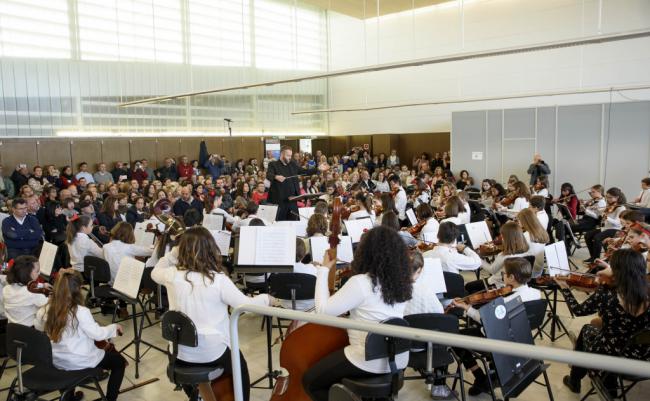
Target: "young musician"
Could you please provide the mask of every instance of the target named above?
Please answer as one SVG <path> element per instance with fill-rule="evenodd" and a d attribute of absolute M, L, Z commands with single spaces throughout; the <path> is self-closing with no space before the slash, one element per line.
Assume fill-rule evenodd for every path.
<path fill-rule="evenodd" d="M 529 190 L 525 183 L 520 181 L 513 184 L 517 196 L 510 210 L 514 212 L 517 212 L 526 208 L 529 206 L 530 194 Z"/>
<path fill-rule="evenodd" d="M 529 247 L 529 253 L 535 256 L 535 260 L 532 272 L 533 278 L 540 276 L 543 272 L 545 253 L 545 246 L 549 241 L 549 237 L 547 232 L 539 222 L 538 217 L 533 208 L 527 208 L 519 212 L 517 219 L 522 228 Z"/>
<path fill-rule="evenodd" d="M 375 222 L 375 226 L 380 226 L 383 218 L 383 215 L 389 212 L 393 212 L 393 213 L 397 214 L 397 210 L 396 210 L 394 198 L 392 197 L 390 193 L 383 193 L 380 198 L 381 202 L 382 209 L 382 213 L 376 218 Z"/>
<path fill-rule="evenodd" d="M 46 304 L 48 299 L 44 294 L 30 292 L 26 286 L 31 282 L 38 279 L 40 271 L 39 261 L 36 257 L 29 255 L 22 255 L 14 258 L 14 264 L 7 272 L 6 280 L 7 284 L 2 290 L 2 295 L 4 299 L 4 304 L 5 314 L 8 322 L 20 324 L 27 326 L 33 326 L 37 310 Z M 51 289 L 51 284 L 43 284 L 46 288 Z"/>
<path fill-rule="evenodd" d="M 634 199 L 634 204 L 642 208 L 650 208 L 650 178 L 646 177 L 641 180 L 641 191 L 638 197 Z"/>
<path fill-rule="evenodd" d="M 444 183 L 440 188 L 439 195 L 435 201 L 435 205 L 438 210 L 443 209 L 448 199 L 456 194 L 456 188 L 450 183 Z"/>
<path fill-rule="evenodd" d="M 461 214 L 467 212 L 462 202 L 458 196 L 454 195 L 449 198 L 445 204 L 444 209 L 444 218 L 439 223 L 447 222 L 451 222 L 457 225 L 461 225 L 464 224 L 461 218 Z"/>
<path fill-rule="evenodd" d="M 52 346 L 52 355 L 54 366 L 63 370 L 78 370 L 90 368 L 98 368 L 110 371 L 106 394 L 107 401 L 115 401 L 118 396 L 126 365 L 125 359 L 118 352 L 101 350 L 93 342 L 111 339 L 122 334 L 123 330 L 121 326 L 114 324 L 102 327 L 96 323 L 90 310 L 83 305 L 84 299 L 81 290 L 83 280 L 79 272 L 68 269 L 60 270 L 52 295 L 46 307 L 39 309 L 34 324 L 36 329 L 44 331 L 50 339 Z"/>
<path fill-rule="evenodd" d="M 352 212 L 348 218 L 348 220 L 354 220 L 362 218 L 370 218 L 374 224 L 375 219 L 375 215 L 374 211 L 372 207 L 372 198 L 360 192 L 354 196 L 355 205 L 358 206 L 359 210 Z"/>
<path fill-rule="evenodd" d="M 83 215 L 78 215 L 68 223 L 66 231 L 66 243 L 70 257 L 70 263 L 72 268 L 80 272 L 84 272 L 84 258 L 87 256 L 94 256 L 102 258 L 103 254 L 102 250 L 95 241 L 88 236 L 92 235 L 93 223 L 90 217 Z"/>
<path fill-rule="evenodd" d="M 105 227 L 109 232 L 118 222 L 123 221 L 118 211 L 119 209 L 119 202 L 117 196 L 108 196 L 104 201 L 101 211 L 98 213 L 97 218 L 100 226 Z"/>
<path fill-rule="evenodd" d="M 184 232 L 180 238 L 178 246 L 158 261 L 151 275 L 153 280 L 167 288 L 169 297 L 170 309 L 185 313 L 196 326 L 198 334 L 198 347 L 179 346 L 178 358 L 180 364 L 221 367 L 226 374 L 231 372 L 229 341 L 229 323 L 228 306 L 234 307 L 245 304 L 270 305 L 271 297 L 264 293 L 253 298 L 244 296 L 222 269 L 219 249 L 209 231 L 203 227 L 193 227 Z M 249 377 L 246 361 L 241 354 L 242 378 L 245 401 L 249 399 Z M 202 394 L 210 390 L 209 383 L 199 386 Z M 203 399 L 213 399 L 207 395 L 203 395 Z"/>
<path fill-rule="evenodd" d="M 532 269 L 530 264 L 526 259 L 519 257 L 513 257 L 506 260 L 503 265 L 504 269 L 504 284 L 512 286 L 513 290 L 512 294 L 504 298 L 505 303 L 516 297 L 520 298 L 522 302 L 526 302 L 541 299 L 541 295 L 538 289 L 530 288 L 527 284 L 531 277 Z M 476 362 L 471 352 L 464 349 L 455 349 L 459 356 L 464 367 L 472 372 L 475 378 L 474 383 L 468 391 L 469 395 L 476 396 L 484 392 L 489 392 L 490 388 L 486 375 Z M 461 300 L 457 299 L 452 301 L 453 305 L 464 310 L 465 314 L 476 322 L 481 323 L 480 312 L 476 309 Z M 461 330 L 461 334 L 469 335 L 479 337 L 484 337 L 480 328 L 469 328 Z"/>
<path fill-rule="evenodd" d="M 583 204 L 585 209 L 584 216 L 575 224 L 571 224 L 571 229 L 574 233 L 585 232 L 595 229 L 599 225 L 602 213 L 606 207 L 606 202 L 603 196 L 605 191 L 603 185 L 593 185 L 589 191 L 591 199 Z"/>
<path fill-rule="evenodd" d="M 607 205 L 602 214 L 602 228 L 597 228 L 586 233 L 585 240 L 591 257 L 584 262 L 589 263 L 593 263 L 595 259 L 599 257 L 602 249 L 602 241 L 607 238 L 613 237 L 618 231 L 622 229 L 622 226 L 619 215 L 625 210 L 626 197 L 619 188 L 613 187 L 608 190 L 606 194 L 606 199 Z"/>
<path fill-rule="evenodd" d="M 443 271 L 455 273 L 459 273 L 464 270 L 477 270 L 481 265 L 481 260 L 478 254 L 468 247 L 463 244 L 457 244 L 457 239 L 459 235 L 460 231 L 457 225 L 452 222 L 442 222 L 437 234 L 438 242 L 433 250 L 425 252 L 423 256 L 440 259 Z"/>
<path fill-rule="evenodd" d="M 418 242 L 411 233 L 405 230 L 401 230 L 399 221 L 396 214 L 393 212 L 386 212 L 388 213 L 383 213 L 382 218 L 381 226 L 390 228 L 398 232 L 399 235 L 403 240 L 407 247 L 412 248 L 416 247 Z"/>
<path fill-rule="evenodd" d="M 541 175 L 536 178 L 536 181 L 532 188 L 532 191 L 533 195 L 540 196 L 546 199 L 549 195 L 548 187 L 549 187 L 548 177 L 545 175 Z"/>
<path fill-rule="evenodd" d="M 392 191 L 397 191 L 394 197 L 394 202 L 397 213 L 398 218 L 400 222 L 400 226 L 406 226 L 407 222 L 406 213 L 407 198 L 405 190 L 402 188 L 399 176 L 394 175 L 389 178 L 390 186 Z"/>
<path fill-rule="evenodd" d="M 650 309 L 649 288 L 646 273 L 646 262 L 639 252 L 629 249 L 617 250 L 612 256 L 611 263 L 616 286 L 613 290 L 600 286 L 584 303 L 578 303 L 565 282 L 560 280 L 556 280 L 569 307 L 575 316 L 586 316 L 598 313 L 602 321 L 602 326 L 598 328 L 590 324 L 583 326 L 575 345 L 575 350 L 580 351 L 644 360 L 650 359 L 650 348 L 644 345 L 631 346 L 627 345 L 631 336 L 650 326 Z M 581 393 L 581 381 L 588 373 L 588 369 L 573 365 L 569 375 L 564 377 L 563 382 L 573 393 Z M 606 388 L 611 383 L 605 382 Z"/>
<path fill-rule="evenodd" d="M 534 212 L 541 226 L 545 230 L 547 230 L 549 226 L 549 217 L 545 209 L 546 203 L 544 197 L 537 195 L 530 197 L 529 208 Z"/>
<path fill-rule="evenodd" d="M 326 236 L 328 229 L 328 223 L 327 219 L 324 215 L 315 213 L 308 219 L 307 229 L 306 229 L 308 237 L 313 237 Z"/>
<path fill-rule="evenodd" d="M 435 217 L 432 208 L 427 204 L 420 204 L 416 209 L 416 215 L 419 221 L 427 221 L 420 232 L 420 237 L 423 238 L 425 234 L 429 235 L 434 238 L 437 237 L 438 232 L 440 224 Z"/>
<path fill-rule="evenodd" d="M 576 219 L 578 210 L 579 201 L 572 184 L 568 183 L 563 183 L 561 186 L 561 195 L 559 199 L 561 203 L 565 205 L 569 211 L 570 214 L 573 219 Z"/>
<path fill-rule="evenodd" d="M 429 204 L 431 200 L 431 192 L 429 187 L 426 183 L 422 178 L 418 177 L 415 182 L 415 186 L 416 188 L 414 194 L 413 207 L 416 208 L 422 204 Z"/>
<path fill-rule="evenodd" d="M 642 253 L 646 259 L 650 245 L 650 230 L 647 234 L 644 230 L 644 226 L 646 226 L 643 222 L 644 216 L 636 210 L 627 210 L 619 215 L 624 229 L 614 237 L 606 239 L 603 244 L 607 245 L 609 251 L 611 247 L 619 247 L 616 249 L 626 249 L 630 248 Z M 589 271 L 598 270 L 595 272 L 599 275 L 612 276 L 613 274 L 610 264 L 606 261 L 602 259 L 596 259 L 594 263 L 597 266 Z M 616 243 L 620 241 L 625 238 L 625 242 L 619 246 Z"/>
<path fill-rule="evenodd" d="M 407 300 L 412 298 L 412 273 L 406 247 L 396 231 L 383 227 L 376 227 L 365 234 L 357 247 L 352 265 L 353 271 L 357 273 L 353 276 L 334 294 L 330 296 L 328 285 L 328 277 L 331 269 L 335 269 L 337 261 L 326 254 L 322 265 L 317 266 L 317 277 L 315 298 L 316 312 L 333 316 L 337 316 L 350 312 L 350 319 L 371 322 L 380 322 L 390 318 L 402 318 Z M 348 330 L 350 345 L 323 358 L 306 372 L 303 378 L 303 385 L 308 395 L 315 401 L 327 401 L 330 387 L 345 377 L 363 377 L 390 372 L 387 358 L 365 361 L 365 343 L 367 332 Z M 408 352 L 396 355 L 396 364 L 398 369 L 404 368 L 408 361 Z"/>
<path fill-rule="evenodd" d="M 142 257 L 151 256 L 153 252 L 153 246 L 148 247 L 136 245 L 134 232 L 132 227 L 129 223 L 123 222 L 119 222 L 110 232 L 111 241 L 102 247 L 103 255 L 104 259 L 108 262 L 110 268 L 111 278 L 109 284 L 112 285 L 118 272 L 121 261 L 124 257 Z"/>
<path fill-rule="evenodd" d="M 503 250 L 495 258 L 491 264 L 483 263 L 482 268 L 491 275 L 489 278 L 468 282 L 465 287 L 468 293 L 474 293 L 485 289 L 490 285 L 494 285 L 499 288 L 504 286 L 501 275 L 505 260 L 514 257 L 522 257 L 530 255 L 529 246 L 527 241 L 520 226 L 512 220 L 501 226 L 500 232 L 503 239 Z"/>

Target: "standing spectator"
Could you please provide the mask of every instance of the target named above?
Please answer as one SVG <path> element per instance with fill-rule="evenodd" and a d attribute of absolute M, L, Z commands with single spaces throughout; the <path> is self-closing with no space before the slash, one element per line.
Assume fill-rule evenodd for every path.
<path fill-rule="evenodd" d="M 19 164 L 14 171 L 11 176 L 11 180 L 12 180 L 14 184 L 14 188 L 20 189 L 23 185 L 27 185 L 29 177 L 28 169 L 26 164 Z"/>
<path fill-rule="evenodd" d="M 549 166 L 543 161 L 539 153 L 535 153 L 533 160 L 533 162 L 529 167 L 527 173 L 531 175 L 530 182 L 529 182 L 531 186 L 537 182 L 537 178 L 544 175 L 547 176 L 551 173 Z"/>
<path fill-rule="evenodd" d="M 107 184 L 112 183 L 114 182 L 112 174 L 107 171 L 106 164 L 104 163 L 99 163 L 98 166 L 98 171 L 94 173 L 93 178 L 94 182 L 98 184 Z"/>
<path fill-rule="evenodd" d="M 12 214 L 2 222 L 2 232 L 5 244 L 7 248 L 7 256 L 9 260 L 21 255 L 36 255 L 42 238 L 44 234 L 43 230 L 37 218 L 27 213 L 27 202 L 23 198 L 18 198 L 13 201 L 12 208 Z"/>
<path fill-rule="evenodd" d="M 0 165 L 0 194 L 7 198 L 13 198 L 15 195 L 15 189 L 13 181 L 9 178 L 2 176 L 3 167 L 4 166 Z"/>
<path fill-rule="evenodd" d="M 204 166 L 208 171 L 214 180 L 218 179 L 222 174 L 224 166 L 224 162 L 218 154 L 212 154 L 206 162 Z"/>
<path fill-rule="evenodd" d="M 124 163 L 120 162 L 115 162 L 115 166 L 113 170 L 112 169 L 111 174 L 113 178 L 113 182 L 117 183 L 128 180 L 128 174 L 129 176 L 128 170 L 124 167 Z"/>
<path fill-rule="evenodd" d="M 135 166 L 133 171 L 132 174 L 132 179 L 137 181 L 138 185 L 142 185 L 142 182 L 148 178 L 149 178 L 148 174 L 143 166 L 141 161 L 136 161 L 134 166 Z"/>
<path fill-rule="evenodd" d="M 87 184 L 95 182 L 92 174 L 88 172 L 88 164 L 85 162 L 81 162 L 78 167 L 79 171 L 76 175 L 76 179 L 79 180 L 82 178 L 85 178 Z"/>
<path fill-rule="evenodd" d="M 168 179 L 174 181 L 178 181 L 178 173 L 175 165 L 173 159 L 169 158 L 165 158 L 164 165 L 155 171 L 156 177 L 163 182 Z"/>
<path fill-rule="evenodd" d="M 189 158 L 186 156 L 181 156 L 180 161 L 177 167 L 178 180 L 182 182 L 184 179 L 191 181 L 193 174 L 193 166 L 189 162 Z"/>

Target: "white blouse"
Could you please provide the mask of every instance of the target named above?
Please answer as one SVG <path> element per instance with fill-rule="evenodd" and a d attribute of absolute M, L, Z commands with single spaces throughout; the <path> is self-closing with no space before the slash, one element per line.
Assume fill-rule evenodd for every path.
<path fill-rule="evenodd" d="M 351 277 L 341 289 L 337 291 L 334 295 L 330 296 L 328 286 L 328 279 L 329 269 L 325 267 L 318 267 L 315 297 L 316 312 L 334 316 L 338 316 L 349 311 L 351 319 L 369 322 L 380 322 L 390 318 L 403 318 L 406 303 L 397 303 L 391 306 L 383 302 L 380 288 L 373 287 L 371 278 L 366 274 L 359 274 Z M 365 341 L 368 333 L 362 331 L 348 330 L 348 334 L 350 345 L 345 347 L 344 352 L 347 359 L 355 366 L 367 372 L 374 373 L 386 373 L 390 372 L 387 358 L 378 359 L 369 361 L 365 361 Z M 408 364 L 408 351 L 396 356 L 397 369 L 402 369 Z"/>
<path fill-rule="evenodd" d="M 216 361 L 225 351 L 230 343 L 228 306 L 235 307 L 244 304 L 269 305 L 269 298 L 267 294 L 258 295 L 252 298 L 245 296 L 240 291 L 226 274 L 216 273 L 212 282 L 199 273 L 184 271 L 177 266 L 178 248 L 174 248 L 170 253 L 160 259 L 153 270 L 151 276 L 153 280 L 167 288 L 169 300 L 169 309 L 186 313 L 196 326 L 198 334 L 198 347 L 179 346 L 178 358 L 186 362 L 205 363 Z"/>
<path fill-rule="evenodd" d="M 82 272 L 84 271 L 84 258 L 87 256 L 94 256 L 102 258 L 103 254 L 102 249 L 84 233 L 78 232 L 72 244 L 67 244 L 70 257 L 70 265 L 76 270 Z"/>
<path fill-rule="evenodd" d="M 449 246 L 439 245 L 432 250 L 428 251 L 423 254 L 423 257 L 428 257 L 440 259 L 443 271 L 454 273 L 459 273 L 466 270 L 470 271 L 474 271 L 481 267 L 482 262 L 479 255 L 469 247 L 464 248 L 463 253 L 459 253 L 456 248 L 453 248 Z"/>
<path fill-rule="evenodd" d="M 148 247 L 132 244 L 128 244 L 118 240 L 112 240 L 111 242 L 103 246 L 103 254 L 104 258 L 109 264 L 111 275 L 110 285 L 113 285 L 117 273 L 122 259 L 125 257 L 133 257 L 131 258 L 140 257 L 151 256 L 153 252 L 153 246 Z"/>
<path fill-rule="evenodd" d="M 423 313 L 444 313 L 444 309 L 437 296 L 438 295 L 429 290 L 435 286 L 436 277 L 432 269 L 428 266 L 424 266 L 419 276 L 413 284 L 412 299 L 407 301 L 405 306 L 404 315 L 407 315 Z"/>
<path fill-rule="evenodd" d="M 625 210 L 625 206 L 618 206 L 613 213 L 610 213 L 604 216 L 604 221 L 603 230 L 613 229 L 616 230 L 622 230 L 622 224 L 620 220 L 620 214 Z"/>
<path fill-rule="evenodd" d="M 104 357 L 105 351 L 96 347 L 94 341 L 100 341 L 109 339 L 117 336 L 117 324 L 111 324 L 107 326 L 100 326 L 94 319 L 89 309 L 83 306 L 78 305 L 74 325 L 72 317 L 68 314 L 68 321 L 63 333 L 60 341 L 56 343 L 52 341 L 52 353 L 54 366 L 60 369 L 67 370 L 77 370 L 96 367 Z M 38 310 L 34 325 L 35 328 L 42 331 L 44 330 L 45 323 L 48 306 Z"/>
<path fill-rule="evenodd" d="M 422 239 L 422 234 L 426 233 L 428 237 L 430 233 L 432 237 L 437 238 L 437 236 L 439 229 L 440 224 L 434 217 L 430 217 L 432 218 L 429 218 L 424 226 L 421 231 L 421 237 Z"/>
<path fill-rule="evenodd" d="M 9 323 L 15 323 L 27 326 L 33 326 L 38 309 L 47 304 L 48 299 L 44 294 L 33 293 L 28 290 L 26 286 L 19 284 L 6 285 L 2 290 L 2 294 L 4 299 L 4 305 L 5 313 Z"/>

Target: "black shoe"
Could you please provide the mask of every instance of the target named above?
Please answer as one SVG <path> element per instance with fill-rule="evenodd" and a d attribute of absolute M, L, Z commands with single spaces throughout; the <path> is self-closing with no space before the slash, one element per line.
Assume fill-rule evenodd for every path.
<path fill-rule="evenodd" d="M 490 393 L 490 387 L 487 378 L 483 378 L 482 380 L 475 380 L 473 385 L 469 388 L 468 393 L 469 395 L 473 396 L 477 396 L 481 394 L 482 393 Z"/>
<path fill-rule="evenodd" d="M 96 377 L 98 381 L 102 381 L 107 379 L 109 376 L 109 372 L 105 370 L 102 370 L 102 373 Z"/>
<path fill-rule="evenodd" d="M 575 383 L 568 374 L 563 379 L 563 383 L 569 388 L 571 392 L 578 394 L 580 394 L 581 390 L 581 386 L 580 382 Z"/>

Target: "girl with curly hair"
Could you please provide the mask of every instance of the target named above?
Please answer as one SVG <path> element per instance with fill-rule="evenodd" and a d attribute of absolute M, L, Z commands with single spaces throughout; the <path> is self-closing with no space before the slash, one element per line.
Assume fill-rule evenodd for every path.
<path fill-rule="evenodd" d="M 413 276 L 406 246 L 396 231 L 386 227 L 376 227 L 364 234 L 355 252 L 352 267 L 355 274 L 331 297 L 328 288 L 328 277 L 331 269 L 335 269 L 336 261 L 331 259 L 327 252 L 322 265 L 317 266 L 317 277 L 315 293 L 316 312 L 336 316 L 350 312 L 350 319 L 371 322 L 380 322 L 390 318 L 399 318 L 403 316 L 406 302 L 412 298 Z M 348 334 L 350 345 L 325 357 L 307 371 L 303 379 L 303 386 L 313 401 L 327 401 L 330 386 L 346 377 L 364 377 L 391 372 L 386 358 L 367 361 L 365 357 L 365 342 L 367 333 L 348 329 Z M 397 368 L 404 368 L 408 361 L 408 352 L 396 355 Z"/>

